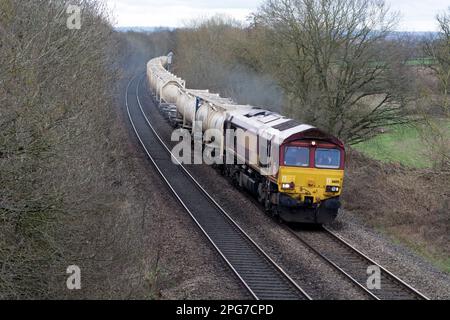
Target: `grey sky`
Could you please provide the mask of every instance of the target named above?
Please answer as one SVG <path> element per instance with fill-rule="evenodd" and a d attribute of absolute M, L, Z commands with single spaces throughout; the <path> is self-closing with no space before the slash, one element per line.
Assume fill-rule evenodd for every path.
<path fill-rule="evenodd" d="M 218 13 L 223 13 L 234 17 L 240 20 L 244 20 L 250 13 L 256 10 L 263 0 L 106 0 L 109 6 L 114 11 L 114 16 L 118 26 L 160 26 L 179 27 L 196 18 L 203 17 L 208 17 Z M 392 10 L 400 12 L 402 18 L 398 29 L 404 31 L 436 31 L 436 26 L 435 18 L 436 14 L 446 9 L 450 4 L 450 0 L 386 0 L 391 6 Z"/>

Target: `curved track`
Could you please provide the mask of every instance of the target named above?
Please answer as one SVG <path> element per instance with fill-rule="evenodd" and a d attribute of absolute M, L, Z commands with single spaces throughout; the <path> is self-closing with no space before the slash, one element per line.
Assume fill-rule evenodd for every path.
<path fill-rule="evenodd" d="M 178 201 L 190 215 L 200 229 L 249 292 L 255 299 L 274 300 L 311 300 L 310 296 L 301 288 L 247 235 L 213 199 L 181 164 L 175 165 L 172 160 L 172 154 L 156 131 L 150 119 L 145 115 L 144 108 L 150 106 L 143 106 L 139 97 L 139 88 L 145 76 L 140 76 L 132 79 L 129 83 L 126 90 L 126 106 L 129 119 L 139 141 L 154 166 Z"/>
<path fill-rule="evenodd" d="M 299 227 L 284 225 L 284 229 L 290 233 L 323 260 L 361 291 L 370 299 L 381 300 L 429 300 L 429 298 L 414 288 L 359 250 L 354 246 L 326 227 L 311 226 L 311 225 Z M 369 267 L 375 267 L 379 268 L 381 275 L 381 288 L 370 290 L 367 283 L 369 276 L 367 272 Z M 244 191 L 248 199 L 264 212 L 264 207 L 251 195 Z M 283 226 L 283 222 L 276 217 L 271 217 L 279 223 Z"/>
<path fill-rule="evenodd" d="M 364 291 L 372 298 L 378 300 L 429 300 L 427 297 L 374 261 L 329 229 L 324 227 L 312 231 L 293 229 L 288 230 L 299 239 L 304 244 L 347 278 Z M 372 268 L 371 275 L 374 269 L 380 272 L 380 288 L 369 289 L 368 283 L 370 267 Z"/>

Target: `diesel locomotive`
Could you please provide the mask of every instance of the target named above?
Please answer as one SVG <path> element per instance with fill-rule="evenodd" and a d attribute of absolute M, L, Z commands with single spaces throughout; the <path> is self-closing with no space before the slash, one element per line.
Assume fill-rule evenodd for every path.
<path fill-rule="evenodd" d="M 251 193 L 264 207 L 270 213 L 289 223 L 325 224 L 335 220 L 341 206 L 340 197 L 342 193 L 344 180 L 345 150 L 343 143 L 337 138 L 309 125 L 303 124 L 274 112 L 248 105 L 240 105 L 231 100 L 205 90 L 194 90 L 186 88 L 185 81 L 174 75 L 166 69 L 173 56 L 153 58 L 147 65 L 147 77 L 149 88 L 159 103 L 172 112 L 175 118 L 171 123 L 194 132 L 195 123 L 201 124 L 201 131 L 213 130 L 224 133 L 213 139 L 203 139 L 204 148 L 218 150 L 219 156 L 225 160 L 217 165 L 223 174 L 231 178 L 238 187 Z M 234 139 L 233 143 L 227 143 L 229 139 L 226 132 L 238 130 L 245 132 L 245 139 Z M 224 159 L 231 155 L 235 159 L 232 163 Z M 261 149 L 265 151 L 262 156 Z"/>

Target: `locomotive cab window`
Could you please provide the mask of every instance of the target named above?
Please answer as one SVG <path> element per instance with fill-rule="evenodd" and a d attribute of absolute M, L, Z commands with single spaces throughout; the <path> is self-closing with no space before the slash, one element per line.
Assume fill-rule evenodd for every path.
<path fill-rule="evenodd" d="M 287 147 L 285 152 L 284 163 L 285 166 L 298 167 L 309 167 L 310 163 L 310 151 L 308 148 L 300 147 Z"/>
<path fill-rule="evenodd" d="M 317 168 L 332 169 L 339 169 L 341 165 L 341 154 L 340 150 L 334 149 L 322 149 L 320 148 L 316 150 L 315 157 L 315 165 Z"/>

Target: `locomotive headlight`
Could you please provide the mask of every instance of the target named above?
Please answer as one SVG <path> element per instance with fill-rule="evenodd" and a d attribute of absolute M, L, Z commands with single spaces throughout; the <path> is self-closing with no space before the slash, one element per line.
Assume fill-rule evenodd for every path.
<path fill-rule="evenodd" d="M 293 183 L 283 183 L 282 185 L 282 189 L 287 190 L 291 190 L 295 189 L 295 184 Z"/>
<path fill-rule="evenodd" d="M 326 188 L 326 192 L 331 193 L 338 193 L 340 191 L 340 187 L 336 186 L 327 186 Z"/>

